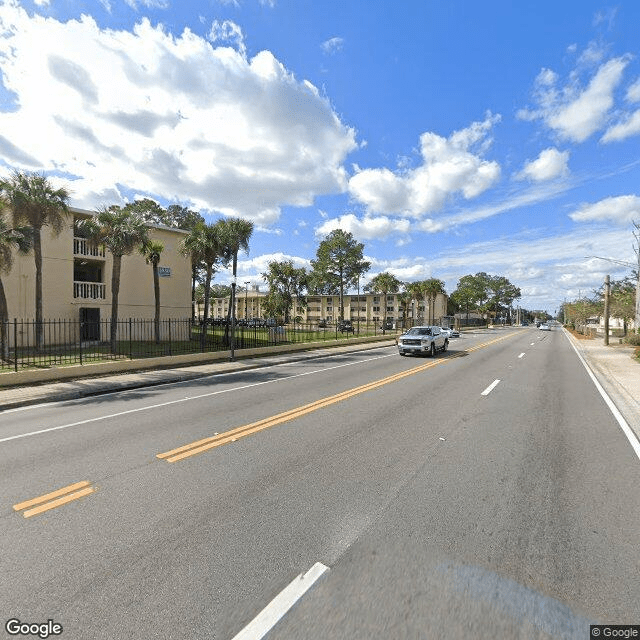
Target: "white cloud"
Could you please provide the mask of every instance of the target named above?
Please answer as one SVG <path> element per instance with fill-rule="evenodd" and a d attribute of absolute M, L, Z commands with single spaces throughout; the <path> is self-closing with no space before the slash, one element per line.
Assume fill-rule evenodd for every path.
<path fill-rule="evenodd" d="M 250 59 L 227 47 L 214 48 L 209 42 L 187 30 L 177 37 L 144 19 L 131 31 L 102 30 L 90 16 L 64 23 L 29 14 L 15 2 L 0 3 L 0 50 L 4 86 L 16 96 L 17 110 L 0 113 L 0 131 L 11 132 L 10 145 L 0 139 L 5 166 L 49 171 L 75 176 L 68 181 L 74 205 L 88 208 L 120 201 L 128 190 L 162 200 L 183 202 L 195 209 L 247 217 L 264 226 L 277 220 L 282 205 L 309 206 L 317 195 L 345 192 L 348 178 L 342 162 L 356 146 L 354 131 L 342 124 L 327 101 L 307 84 L 299 81 L 267 50 Z"/>
<path fill-rule="evenodd" d="M 640 78 L 636 82 L 629 86 L 626 95 L 626 100 L 631 103 L 635 103 L 640 102 Z"/>
<path fill-rule="evenodd" d="M 622 121 L 610 127 L 605 133 L 601 139 L 601 141 L 606 143 L 610 142 L 621 141 L 631 136 L 640 134 L 640 109 L 627 116 L 623 121 Z"/>
<path fill-rule="evenodd" d="M 371 239 L 383 239 L 392 234 L 405 234 L 409 232 L 410 228 L 410 224 L 409 220 L 403 219 L 392 219 L 386 216 L 377 216 L 379 217 L 366 216 L 360 219 L 353 214 L 346 214 L 337 218 L 326 220 L 323 224 L 316 228 L 315 232 L 317 237 L 324 237 L 336 229 L 341 229 L 352 234 L 360 240 Z"/>
<path fill-rule="evenodd" d="M 423 133 L 420 139 L 423 165 L 411 170 L 394 172 L 386 168 L 359 170 L 349 181 L 349 190 L 352 197 L 364 204 L 370 212 L 406 215 L 419 218 L 425 214 L 440 209 L 450 197 L 459 194 L 468 199 L 474 198 L 494 184 L 499 178 L 500 168 L 497 162 L 484 160 L 481 155 L 490 143 L 489 131 L 500 120 L 500 116 L 488 114 L 484 121 L 472 123 L 469 127 L 453 133 L 448 139 L 431 132 Z"/>
<path fill-rule="evenodd" d="M 344 43 L 344 39 L 340 37 L 333 37 L 321 43 L 321 47 L 326 54 L 333 54 L 339 51 L 343 48 Z"/>
<path fill-rule="evenodd" d="M 541 152 L 537 159 L 526 164 L 521 172 L 516 177 L 522 179 L 529 179 L 535 181 L 544 181 L 567 175 L 569 171 L 568 167 L 569 151 L 560 152 L 555 148 L 547 148 Z"/>
<path fill-rule="evenodd" d="M 448 274 L 447 282 L 455 281 L 463 275 L 480 271 L 504 275 L 523 292 L 518 304 L 529 309 L 545 309 L 550 303 L 549 311 L 553 312 L 565 297 L 568 301 L 577 298 L 579 294 L 588 295 L 602 284 L 605 275 L 609 273 L 614 277 L 622 277 L 628 273 L 628 269 L 588 258 L 596 255 L 630 261 L 634 260 L 630 230 L 617 227 L 594 230 L 593 225 L 584 225 L 574 232 L 553 236 L 541 235 L 540 231 L 527 231 L 516 236 L 504 237 L 489 241 L 472 243 L 460 248 L 456 252 L 437 255 L 431 259 L 430 265 L 437 277 Z"/>
<path fill-rule="evenodd" d="M 236 24 L 229 20 L 219 21 L 214 19 L 209 34 L 209 39 L 212 43 L 224 46 L 231 46 L 244 56 L 246 55 L 246 49 L 244 41 L 244 37 L 241 28 Z"/>
<path fill-rule="evenodd" d="M 633 112 L 622 113 L 619 117 L 619 121 L 610 127 L 601 138 L 601 142 L 607 143 L 612 142 L 621 141 L 629 137 L 640 134 L 640 109 Z M 625 98 L 628 103 L 632 104 L 640 102 L 640 79 L 628 87 Z"/>
<path fill-rule="evenodd" d="M 581 143 L 596 132 L 606 126 L 609 113 L 614 102 L 614 91 L 622 80 L 622 75 L 629 61 L 629 56 L 622 56 L 608 61 L 600 66 L 589 82 L 586 88 L 581 87 L 576 73 L 572 74 L 569 83 L 563 87 L 558 87 L 558 76 L 551 70 L 543 69 L 536 79 L 534 93 L 538 105 L 536 109 L 523 109 L 518 112 L 518 117 L 525 120 L 541 119 L 562 138 Z"/>
<path fill-rule="evenodd" d="M 633 195 L 627 195 L 623 196 L 610 197 L 592 204 L 585 204 L 577 210 L 570 214 L 571 219 L 582 222 L 587 221 L 602 221 L 609 220 L 615 223 L 621 224 L 625 224 L 634 220 L 640 219 L 640 197 Z"/>
<path fill-rule="evenodd" d="M 168 0 L 125 0 L 126 4 L 135 10 L 137 10 L 139 5 L 146 8 L 157 8 L 164 9 L 168 8 L 169 4 Z"/>
<path fill-rule="evenodd" d="M 34 0 L 35 4 L 38 6 L 49 6 L 50 4 L 50 0 Z"/>

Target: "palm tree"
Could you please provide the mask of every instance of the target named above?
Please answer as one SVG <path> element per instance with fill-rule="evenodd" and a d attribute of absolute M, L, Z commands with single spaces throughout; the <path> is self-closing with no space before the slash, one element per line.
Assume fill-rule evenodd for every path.
<path fill-rule="evenodd" d="M 112 353 L 116 352 L 118 312 L 118 301 L 122 261 L 123 256 L 131 254 L 136 248 L 149 243 L 148 229 L 142 217 L 117 205 L 98 209 L 96 217 L 81 222 L 80 226 L 90 239 L 96 243 L 104 245 L 113 256 L 113 263 L 111 285 L 111 313 L 110 346 Z"/>
<path fill-rule="evenodd" d="M 434 313 L 435 302 L 438 294 L 441 293 L 445 293 L 444 285 L 443 281 L 435 278 L 431 278 L 422 282 L 422 287 L 424 295 L 427 297 L 429 306 L 429 324 L 433 324 L 435 320 Z"/>
<path fill-rule="evenodd" d="M 401 307 L 402 311 L 402 328 L 406 328 L 408 307 L 412 299 L 411 293 L 405 290 L 398 295 L 398 302 Z"/>
<path fill-rule="evenodd" d="M 211 285 L 211 281 L 218 265 L 223 257 L 223 245 L 221 239 L 221 220 L 214 224 L 206 224 L 202 221 L 195 224 L 182 242 L 180 251 L 186 257 L 191 258 L 192 265 L 204 265 L 205 276 L 204 287 L 204 327 L 208 319 Z"/>
<path fill-rule="evenodd" d="M 386 329 L 387 309 L 387 296 L 390 292 L 394 294 L 398 292 L 402 284 L 402 282 L 389 272 L 382 272 L 377 275 L 364 287 L 365 291 L 370 291 L 381 295 L 383 302 L 383 333 Z"/>
<path fill-rule="evenodd" d="M 0 181 L 0 193 L 4 195 L 8 206 L 12 212 L 14 226 L 27 225 L 33 229 L 33 245 L 36 271 L 35 296 L 36 346 L 41 349 L 43 341 L 43 302 L 41 229 L 46 226 L 51 228 L 53 235 L 57 236 L 62 231 L 69 216 L 68 202 L 69 192 L 64 188 L 55 189 L 44 175 L 14 171 L 9 178 Z"/>
<path fill-rule="evenodd" d="M 161 254 L 165 246 L 159 241 L 150 240 L 140 247 L 140 251 L 145 257 L 147 263 L 152 265 L 154 286 L 155 309 L 154 322 L 154 335 L 156 344 L 160 343 L 160 291 L 158 265 L 159 265 Z"/>
<path fill-rule="evenodd" d="M 412 324 L 416 324 L 416 315 L 420 320 L 423 317 L 419 315 L 419 302 L 424 299 L 423 287 L 422 286 L 422 281 L 417 281 L 406 284 L 406 292 L 410 295 L 411 299 L 415 304 L 414 313 L 412 319 Z"/>
<path fill-rule="evenodd" d="M 250 221 L 239 218 L 229 218 L 219 221 L 221 232 L 221 236 L 224 258 L 228 264 L 229 260 L 232 260 L 232 270 L 233 276 L 229 309 L 228 315 L 230 316 L 232 329 L 230 346 L 231 350 L 231 358 L 234 358 L 234 325 L 235 313 L 233 313 L 235 302 L 235 293 L 237 273 L 237 259 L 240 249 L 248 253 L 249 247 L 249 240 L 253 232 L 254 225 Z M 225 343 L 228 338 L 228 330 L 229 324 L 227 324 L 225 331 Z"/>
<path fill-rule="evenodd" d="M 0 357 L 4 360 L 8 360 L 8 345 L 7 326 L 9 318 L 7 301 L 3 283 L 1 277 L 2 273 L 9 273 L 12 267 L 14 259 L 13 251 L 16 249 L 22 253 L 28 253 L 31 247 L 32 236 L 30 228 L 11 228 L 6 219 L 0 214 Z M 6 208 L 6 203 L 0 200 L 0 209 Z"/>

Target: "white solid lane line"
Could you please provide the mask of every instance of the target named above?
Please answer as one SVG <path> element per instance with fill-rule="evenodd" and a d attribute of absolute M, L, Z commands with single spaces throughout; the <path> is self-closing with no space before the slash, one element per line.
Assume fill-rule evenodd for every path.
<path fill-rule="evenodd" d="M 298 576 L 282 591 L 246 626 L 231 640 L 258 640 L 264 637 L 307 591 L 329 568 L 317 561 L 306 573 Z"/>
<path fill-rule="evenodd" d="M 279 382 L 315 374 L 324 373 L 331 370 L 368 362 L 379 359 L 391 357 L 387 355 L 366 359 L 365 360 L 342 364 L 311 371 L 240 386 L 206 393 L 194 396 L 181 398 L 156 404 L 140 407 L 111 414 L 103 415 L 75 422 L 6 437 L 0 439 L 0 443 L 64 429 L 90 423 L 148 410 L 159 408 L 175 404 L 242 390 L 267 384 Z"/>
<path fill-rule="evenodd" d="M 501 380 L 497 379 L 487 387 L 481 394 L 482 395 L 487 396 L 499 383 L 500 381 Z"/>
<path fill-rule="evenodd" d="M 520 359 L 524 357 L 525 353 L 524 352 L 522 353 L 517 357 Z"/>
<path fill-rule="evenodd" d="M 588 364 L 582 356 L 578 349 L 573 342 L 567 335 L 568 340 L 600 394 L 609 408 L 632 447 L 639 460 L 640 458 L 640 441 L 607 393 L 597 379 Z"/>

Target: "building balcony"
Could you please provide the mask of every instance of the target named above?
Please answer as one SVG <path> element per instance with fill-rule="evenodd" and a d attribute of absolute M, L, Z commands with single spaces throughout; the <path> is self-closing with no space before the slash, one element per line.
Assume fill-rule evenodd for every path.
<path fill-rule="evenodd" d="M 96 258 L 105 258 L 105 250 L 104 246 L 98 245 L 86 238 L 74 237 L 73 242 L 74 256 L 80 256 Z"/>
<path fill-rule="evenodd" d="M 106 288 L 105 283 L 80 281 L 74 281 L 74 299 L 91 300 L 104 300 L 106 296 Z"/>

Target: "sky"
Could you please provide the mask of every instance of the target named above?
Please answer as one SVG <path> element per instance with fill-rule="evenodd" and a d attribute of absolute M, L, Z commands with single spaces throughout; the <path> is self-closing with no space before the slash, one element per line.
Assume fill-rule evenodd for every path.
<path fill-rule="evenodd" d="M 308 269 L 321 240 L 339 227 L 363 243 L 371 268 L 363 282 L 386 270 L 405 282 L 439 277 L 450 295 L 461 276 L 481 271 L 506 277 L 522 290 L 521 307 L 555 313 L 562 302 L 593 294 L 609 273 L 614 280 L 630 274 L 630 268 L 600 258 L 635 263 L 633 222 L 640 219 L 640 2 L 469 0 L 111 0 L 0 0 L 0 175 L 20 170 L 41 172 L 71 192 L 70 205 L 90 210 L 147 197 L 165 206 L 177 203 L 198 211 L 209 221 L 235 215 L 255 222 L 249 253 L 239 256 L 238 282 L 264 285 L 261 275 L 271 260 L 289 260 Z M 228 284 L 232 274 L 222 269 L 214 282 Z"/>

